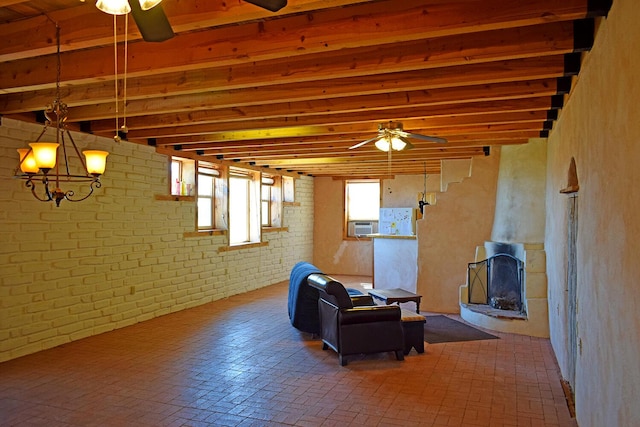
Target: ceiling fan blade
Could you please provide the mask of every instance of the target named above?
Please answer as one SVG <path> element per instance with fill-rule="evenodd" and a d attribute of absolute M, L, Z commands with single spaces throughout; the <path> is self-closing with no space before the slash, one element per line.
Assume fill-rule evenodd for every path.
<path fill-rule="evenodd" d="M 446 143 L 447 141 L 446 139 L 437 137 L 418 134 L 408 132 L 404 131 L 397 131 L 393 132 L 401 136 L 406 137 L 418 139 L 428 141 L 440 143 Z"/>
<path fill-rule="evenodd" d="M 358 148 L 368 143 L 376 140 L 380 138 L 380 136 L 376 136 L 376 137 L 366 140 L 349 147 L 350 150 Z"/>
<path fill-rule="evenodd" d="M 129 1 L 131 8 L 131 13 L 144 40 L 148 42 L 161 42 L 169 39 L 173 37 L 174 33 L 170 24 L 160 4 L 148 10 L 142 10 L 138 0 Z"/>
<path fill-rule="evenodd" d="M 272 12 L 276 12 L 278 11 L 287 5 L 287 0 L 243 0 L 253 4 L 260 7 L 268 10 Z"/>

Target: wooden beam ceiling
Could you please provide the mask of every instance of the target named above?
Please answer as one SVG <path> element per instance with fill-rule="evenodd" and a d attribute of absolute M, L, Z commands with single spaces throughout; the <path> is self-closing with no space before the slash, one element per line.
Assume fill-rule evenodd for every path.
<path fill-rule="evenodd" d="M 525 143 L 531 138 L 546 135 L 571 90 L 571 77 L 578 74 L 582 54 L 592 46 L 594 31 L 593 17 L 607 14 L 610 0 L 541 0 L 519 3 L 508 0 L 423 1 L 413 0 L 293 0 L 276 14 L 242 1 L 165 0 L 162 5 L 177 36 L 160 44 L 143 41 L 132 19 L 128 32 L 126 102 L 124 106 L 123 51 L 124 17 L 117 20 L 121 69 L 114 75 L 113 18 L 97 10 L 93 1 L 63 0 L 34 1 L 0 0 L 0 114 L 29 121 L 56 97 L 56 50 L 54 22 L 61 28 L 61 98 L 69 107 L 69 126 L 111 138 L 117 132 L 114 117 L 126 115 L 126 140 L 157 146 L 162 153 L 196 153 L 204 158 L 257 167 L 268 167 L 317 176 L 387 176 L 397 174 L 439 173 L 441 160 L 488 155 L 489 147 Z M 413 149 L 388 155 L 369 144 L 352 151 L 348 147 L 376 136 L 378 124 L 399 120 L 407 131 L 447 138 L 446 145 L 411 139 Z"/>

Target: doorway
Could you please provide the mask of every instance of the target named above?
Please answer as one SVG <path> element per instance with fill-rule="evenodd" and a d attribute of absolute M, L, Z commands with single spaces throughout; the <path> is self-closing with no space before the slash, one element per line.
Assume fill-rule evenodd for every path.
<path fill-rule="evenodd" d="M 567 379 L 573 391 L 575 389 L 575 375 L 578 353 L 577 294 L 577 231 L 578 217 L 577 202 L 578 200 L 577 193 L 573 193 L 567 200 L 567 260 L 567 310 L 568 344 L 569 355 L 568 362 L 568 375 Z"/>

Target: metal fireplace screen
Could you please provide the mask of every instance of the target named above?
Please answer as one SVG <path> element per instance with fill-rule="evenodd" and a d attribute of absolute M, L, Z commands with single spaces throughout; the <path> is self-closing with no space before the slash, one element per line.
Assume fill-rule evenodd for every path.
<path fill-rule="evenodd" d="M 489 305 L 497 309 L 522 311 L 522 288 L 523 270 L 522 261 L 512 255 L 501 253 L 482 261 L 468 264 L 469 303 Z"/>

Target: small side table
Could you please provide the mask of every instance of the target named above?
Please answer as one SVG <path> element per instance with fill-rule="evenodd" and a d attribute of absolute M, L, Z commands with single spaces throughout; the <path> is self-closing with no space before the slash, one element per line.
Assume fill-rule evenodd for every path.
<path fill-rule="evenodd" d="M 374 289 L 367 291 L 371 296 L 382 301 L 384 304 L 401 303 L 414 301 L 416 305 L 416 313 L 420 312 L 419 308 L 421 299 L 422 296 L 413 293 L 400 288 L 396 288 L 394 289 Z"/>

